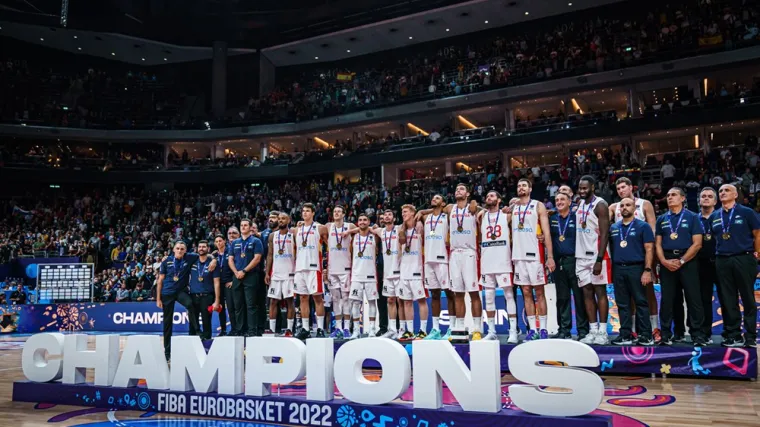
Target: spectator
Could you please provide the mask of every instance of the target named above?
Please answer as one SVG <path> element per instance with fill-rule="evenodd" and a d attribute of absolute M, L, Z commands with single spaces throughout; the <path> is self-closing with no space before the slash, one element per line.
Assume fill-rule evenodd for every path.
<path fill-rule="evenodd" d="M 23 285 L 19 284 L 17 288 L 11 295 L 11 302 L 15 305 L 19 305 L 26 304 L 27 300 L 27 294 L 24 289 Z"/>

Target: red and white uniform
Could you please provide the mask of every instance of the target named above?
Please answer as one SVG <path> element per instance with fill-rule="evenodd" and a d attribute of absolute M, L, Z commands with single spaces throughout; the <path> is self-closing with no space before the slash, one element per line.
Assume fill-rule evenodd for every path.
<path fill-rule="evenodd" d="M 607 285 L 611 277 L 611 264 L 607 248 L 604 252 L 602 264 L 602 269 L 600 275 L 593 275 L 593 269 L 596 259 L 599 254 L 599 219 L 594 212 L 595 208 L 603 199 L 594 197 L 591 203 L 587 204 L 585 200 L 581 200 L 576 211 L 576 272 L 579 288 L 589 284 L 598 285 Z M 585 229 L 583 225 L 584 220 L 586 224 Z"/>
<path fill-rule="evenodd" d="M 319 224 L 314 221 L 311 226 L 302 225 L 301 227 L 297 227 L 296 240 L 297 251 L 296 252 L 296 266 L 294 279 L 295 283 L 295 293 L 301 295 L 308 295 L 323 294 L 324 291 L 322 277 L 322 259 L 320 249 L 320 238 L 318 230 Z"/>
<path fill-rule="evenodd" d="M 367 236 L 362 236 L 360 232 L 354 236 L 353 243 L 353 248 L 352 269 L 350 287 L 350 299 L 363 301 L 365 295 L 369 302 L 378 299 L 376 264 L 376 242 L 375 237 L 369 230 Z"/>
<path fill-rule="evenodd" d="M 340 289 L 346 294 L 349 290 L 349 279 L 351 272 L 351 267 L 352 263 L 350 251 L 351 239 L 351 235 L 346 235 L 339 242 L 337 233 L 349 230 L 349 225 L 345 222 L 342 227 L 336 227 L 334 223 L 330 223 L 328 231 L 328 240 L 327 244 L 328 252 L 328 279 L 329 289 Z"/>
<path fill-rule="evenodd" d="M 477 223 L 476 216 L 470 212 L 468 205 L 461 209 L 455 205 L 452 209 L 449 218 L 450 243 L 451 253 L 449 265 L 451 288 L 454 292 L 474 292 L 479 291 L 478 278 L 477 233 Z"/>
<path fill-rule="evenodd" d="M 506 287 L 512 285 L 511 275 L 512 271 L 510 240 L 510 229 L 506 214 L 498 211 L 496 213 L 484 212 L 482 218 L 480 230 L 481 236 L 480 270 L 481 274 L 481 286 L 491 289 L 498 287 Z"/>
<path fill-rule="evenodd" d="M 414 229 L 410 230 L 406 229 L 406 243 L 402 248 L 400 266 L 401 273 L 400 274 L 399 297 L 404 300 L 415 300 L 428 297 L 423 285 L 423 269 L 422 236 Z M 409 247 L 409 251 L 405 250 Z"/>
<path fill-rule="evenodd" d="M 387 297 L 394 297 L 399 296 L 400 264 L 400 250 L 398 242 L 398 235 L 400 226 L 394 226 L 390 232 L 383 227 L 380 237 L 382 244 L 382 251 L 384 266 L 383 273 L 384 277 L 382 294 Z M 390 255 L 388 252 L 390 249 Z"/>
<path fill-rule="evenodd" d="M 546 284 L 545 262 L 544 247 L 539 242 L 537 237 L 541 230 L 538 212 L 538 201 L 531 199 L 527 205 L 515 205 L 512 214 L 512 236 L 513 240 L 512 257 L 514 264 L 514 284 L 538 286 Z M 522 219 L 522 227 L 519 226 Z"/>
<path fill-rule="evenodd" d="M 644 208 L 644 199 L 638 198 L 634 198 L 635 207 L 634 216 L 635 219 L 639 219 L 646 222 L 646 218 Z M 615 208 L 614 217 L 614 222 L 622 221 L 622 215 L 620 205 L 620 203 L 617 203 Z"/>
<path fill-rule="evenodd" d="M 282 234 L 278 231 L 273 234 L 273 259 L 271 275 L 271 279 L 268 292 L 268 297 L 275 299 L 292 298 L 294 294 L 295 261 L 293 245 L 294 241 L 294 235 L 289 232 Z"/>
<path fill-rule="evenodd" d="M 424 273 L 425 287 L 428 289 L 449 289 L 450 285 L 449 274 L 449 251 L 446 240 L 449 234 L 449 225 L 445 212 L 438 215 L 431 214 L 425 219 L 424 228 L 424 260 L 425 258 Z"/>

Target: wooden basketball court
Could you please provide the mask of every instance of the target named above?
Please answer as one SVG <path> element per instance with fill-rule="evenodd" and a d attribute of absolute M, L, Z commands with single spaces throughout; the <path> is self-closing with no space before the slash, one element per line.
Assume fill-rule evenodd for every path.
<path fill-rule="evenodd" d="M 598 412 L 612 414 L 615 427 L 629 427 L 646 425 L 667 427 L 678 426 L 760 426 L 760 386 L 758 382 L 699 379 L 603 376 L 606 386 L 604 402 Z M 190 418 L 132 411 L 109 411 L 105 409 L 46 405 L 44 401 L 37 404 L 12 402 L 12 382 L 25 379 L 21 369 L 21 351 L 25 337 L 4 336 L 0 338 L 0 396 L 0 425 L 17 427 L 46 425 L 73 426 L 89 425 L 101 427 L 112 425 L 120 427 L 173 425 L 177 427 L 186 426 L 246 426 L 245 422 L 232 424 L 228 421 L 205 418 Z M 508 385 L 515 380 L 506 374 L 502 379 L 505 403 L 509 406 Z M 303 389 L 303 383 L 282 387 L 282 394 Z M 94 336 L 90 342 L 94 346 Z M 266 424 L 256 423 L 262 427 Z"/>

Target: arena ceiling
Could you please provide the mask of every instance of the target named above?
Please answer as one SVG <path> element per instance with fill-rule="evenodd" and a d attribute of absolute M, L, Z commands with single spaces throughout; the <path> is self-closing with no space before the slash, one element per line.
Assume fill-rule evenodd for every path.
<path fill-rule="evenodd" d="M 617 2 L 622 0 L 354 0 L 280 0 L 273 2 L 246 0 L 150 0 L 139 2 L 128 0 L 102 0 L 94 3 L 65 0 L 0 0 L 0 18 L 3 35 L 40 44 L 42 37 L 49 47 L 78 52 L 90 49 L 89 54 L 136 63 L 148 63 L 153 57 L 162 64 L 165 51 L 172 51 L 165 62 L 178 62 L 210 58 L 210 46 L 217 40 L 228 41 L 232 54 L 262 50 L 275 66 L 280 66 L 333 61 L 426 42 Z M 82 46 L 70 40 L 83 40 L 83 34 L 94 42 L 92 46 Z M 156 55 L 129 51 L 137 49 L 136 44 Z M 60 43 L 51 44 L 53 39 L 63 39 Z M 68 9 L 61 6 L 68 2 Z"/>

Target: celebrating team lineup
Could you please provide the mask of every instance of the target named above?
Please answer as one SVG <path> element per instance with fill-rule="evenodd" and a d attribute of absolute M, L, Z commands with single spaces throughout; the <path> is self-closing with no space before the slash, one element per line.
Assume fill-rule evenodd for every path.
<path fill-rule="evenodd" d="M 432 195 L 429 207 L 401 206 L 399 220 L 391 208 L 381 212 L 375 225 L 368 215 L 359 214 L 356 225 L 345 221 L 343 206 L 332 207 L 332 222 L 321 224 L 314 222 L 314 204 L 303 203 L 300 221 L 292 228 L 289 214 L 276 213 L 278 231 L 270 233 L 265 279 L 270 300 L 270 327 L 264 334 L 278 333 L 276 318 L 281 302 L 287 311 L 287 324 L 282 326 L 280 336 L 301 338 L 327 337 L 350 340 L 377 336 L 405 341 L 418 339 L 460 342 L 497 339 L 497 295 L 504 299 L 508 332 L 504 342 L 509 344 L 550 338 L 571 339 L 574 319 L 577 340 L 590 345 L 669 345 L 684 338 L 671 308 L 677 301 L 674 292 L 662 293 L 667 302 L 658 318 L 657 304 L 650 301 L 658 261 L 661 280 L 682 280 L 667 274 L 680 269 L 686 275 L 703 240 L 711 240 L 711 229 L 725 223 L 713 210 L 716 192 L 707 187 L 702 222 L 690 222 L 700 216 L 683 208 L 683 190 L 674 186 L 668 194 L 671 211 L 658 220 L 650 202 L 634 197 L 632 181 L 622 176 L 615 184 L 621 201 L 610 205 L 595 195 L 596 179 L 588 175 L 579 179 L 577 196 L 565 185 L 555 194 L 555 210 L 549 211 L 543 203 L 531 198 L 532 182 L 527 179 L 518 180 L 516 197 L 505 203 L 498 191 L 487 191 L 481 205 L 472 199 L 466 183 L 455 186 L 454 203 L 446 204 L 443 194 Z M 609 309 L 607 285 L 614 283 L 621 333 L 612 342 L 608 337 Z M 685 291 L 689 323 L 704 325 L 705 317 L 699 290 Z M 556 290 L 556 333 L 549 335 L 546 287 L 550 280 Z M 740 239 L 715 231 L 724 247 L 738 244 L 753 249 L 754 239 Z M 724 340 L 726 346 L 754 345 L 752 325 L 748 325 L 748 339 Z M 695 346 L 710 345 L 709 332 L 691 334 Z M 518 319 L 518 298 L 522 298 L 526 328 L 521 335 Z M 731 185 L 721 187 L 724 206 L 731 205 Z M 299 297 L 300 327 L 296 329 L 294 296 Z M 326 323 L 326 306 L 332 306 L 332 322 Z M 315 332 L 309 327 L 313 315 L 316 321 Z M 680 220 L 688 230 L 676 231 Z M 661 222 L 668 231 L 663 240 Z M 442 317 L 444 296 L 447 316 Z M 378 315 L 387 316 L 387 323 L 378 319 Z"/>

